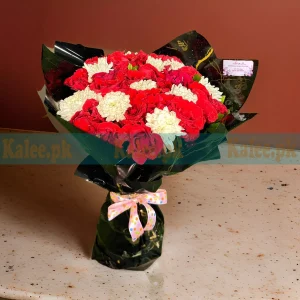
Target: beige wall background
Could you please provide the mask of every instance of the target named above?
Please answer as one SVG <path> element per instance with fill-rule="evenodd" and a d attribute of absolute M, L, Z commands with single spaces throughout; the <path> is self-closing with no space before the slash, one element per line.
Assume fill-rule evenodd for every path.
<path fill-rule="evenodd" d="M 48 118 L 43 118 L 45 112 L 37 93 L 43 86 L 43 79 L 40 64 L 41 48 L 42 42 L 51 48 L 56 40 L 115 50 L 119 49 L 153 51 L 182 33 L 192 30 L 196 30 L 207 38 L 214 48 L 217 56 L 221 58 L 256 59 L 260 61 L 258 76 L 247 103 L 243 108 L 243 112 L 256 112 L 260 115 L 234 131 L 238 133 L 299 133 L 299 117 L 300 105 L 298 88 L 300 67 L 299 58 L 300 40 L 297 34 L 300 28 L 299 22 L 300 0 L 294 0 L 254 0 L 250 1 L 230 0 L 226 1 L 174 0 L 170 1 L 160 0 L 147 1 L 143 0 L 92 0 L 83 2 L 77 0 L 51 1 L 28 0 L 30 1 L 6 1 L 2 7 L 2 39 L 1 56 L 2 60 L 1 85 L 0 127 L 55 131 Z"/>

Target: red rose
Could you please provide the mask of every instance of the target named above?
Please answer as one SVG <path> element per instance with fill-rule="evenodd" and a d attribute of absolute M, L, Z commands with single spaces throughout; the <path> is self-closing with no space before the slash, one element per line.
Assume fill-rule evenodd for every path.
<path fill-rule="evenodd" d="M 154 53 L 151 53 L 150 56 L 157 59 L 161 59 L 162 61 L 166 61 L 172 59 L 172 60 L 177 61 L 182 63 L 182 62 L 178 57 L 172 56 L 162 55 L 158 55 Z"/>
<path fill-rule="evenodd" d="M 130 82 L 131 83 L 135 81 L 137 81 L 142 80 L 147 78 L 144 77 L 144 73 L 138 70 L 127 70 L 126 73 L 126 75 L 128 79 Z"/>
<path fill-rule="evenodd" d="M 104 122 L 105 120 L 99 113 L 97 107 L 99 103 L 97 100 L 93 99 L 87 99 L 82 108 L 83 111 L 89 113 L 89 119 L 94 122 Z"/>
<path fill-rule="evenodd" d="M 70 121 L 71 124 L 85 132 L 92 134 L 96 133 L 95 132 L 95 129 L 90 119 L 90 115 L 88 112 L 80 111 L 81 112 L 76 112 L 75 114 Z"/>
<path fill-rule="evenodd" d="M 100 103 L 97 100 L 93 99 L 87 99 L 82 108 L 83 111 L 89 111 L 94 107 L 95 107 Z"/>
<path fill-rule="evenodd" d="M 86 117 L 77 117 L 79 118 L 75 118 L 73 122 L 73 125 L 78 128 L 84 131 L 85 132 L 91 133 L 91 125 L 90 120 Z"/>
<path fill-rule="evenodd" d="M 131 107 L 127 109 L 126 113 L 125 114 L 125 119 L 121 123 L 125 125 L 128 124 L 133 124 L 131 125 L 138 124 L 144 124 L 145 117 L 147 112 L 147 105 L 144 98 L 148 96 L 144 92 L 140 91 L 130 90 L 130 96 L 131 102 L 130 100 Z"/>
<path fill-rule="evenodd" d="M 160 89 L 161 93 L 166 93 L 170 91 L 172 87 L 173 83 L 169 80 L 166 78 L 157 78 L 157 87 Z"/>
<path fill-rule="evenodd" d="M 98 57 L 93 57 L 88 59 L 84 62 L 87 64 L 94 64 L 98 62 Z"/>
<path fill-rule="evenodd" d="M 125 56 L 129 58 L 129 60 L 132 65 L 135 66 L 140 66 L 145 64 L 147 60 L 148 56 L 149 55 L 142 51 L 140 51 L 136 54 L 132 53 Z"/>
<path fill-rule="evenodd" d="M 203 114 L 203 110 L 198 106 L 195 103 L 184 100 L 179 97 L 177 97 L 177 98 L 173 100 L 169 106 L 169 109 L 175 112 L 177 117 L 182 121 L 178 124 L 184 128 L 187 134 L 198 135 L 200 131 L 204 128 L 205 122 L 205 120 Z"/>
<path fill-rule="evenodd" d="M 188 88 L 195 94 L 196 94 L 198 98 L 197 103 L 200 106 L 205 106 L 206 101 L 207 102 L 211 102 L 209 100 L 210 96 L 209 93 L 205 87 L 197 82 L 193 82 L 192 84 L 189 84 Z"/>
<path fill-rule="evenodd" d="M 129 140 L 129 139 L 137 134 L 146 132 L 147 133 L 151 133 L 151 129 L 148 127 L 144 125 L 135 125 L 137 126 L 130 124 L 125 124 L 121 129 L 121 133 L 123 133 L 127 135 L 127 140 Z"/>
<path fill-rule="evenodd" d="M 158 93 L 150 93 L 152 94 L 148 94 L 145 98 L 145 102 L 147 106 L 147 113 L 153 113 L 155 108 L 163 109 L 163 107 L 165 107 L 169 98 L 168 95 L 166 95 Z"/>
<path fill-rule="evenodd" d="M 103 96 L 104 96 L 108 93 L 113 92 L 118 92 L 118 91 L 122 92 L 127 93 L 128 88 L 127 87 L 125 88 L 120 87 L 116 86 L 112 86 L 114 87 L 103 87 L 99 90 L 95 90 L 95 92 L 99 93 Z"/>
<path fill-rule="evenodd" d="M 145 64 L 139 68 L 139 71 L 143 73 L 145 79 L 150 79 L 156 81 L 156 80 L 158 77 L 163 78 L 164 76 L 164 74 L 163 73 L 158 71 L 155 67 L 149 64 Z"/>
<path fill-rule="evenodd" d="M 95 134 L 95 124 L 98 123 L 105 121 L 99 113 L 97 107 L 99 103 L 99 102 L 94 99 L 88 99 L 84 104 L 81 111 L 75 113 L 75 115 L 71 118 L 70 123 L 71 123 L 76 127 L 82 130 L 91 134 Z"/>
<path fill-rule="evenodd" d="M 129 63 L 130 63 L 128 57 L 123 53 L 125 52 L 117 51 L 107 56 L 107 59 L 108 63 L 113 63 L 113 68 L 115 72 L 115 75 L 123 75 L 123 78 L 124 78 L 125 73 L 127 72 Z M 116 78 L 116 77 L 114 78 L 120 80 L 118 81 L 124 80 L 121 78 Z"/>
<path fill-rule="evenodd" d="M 101 93 L 101 90 L 104 88 L 108 88 L 112 91 L 118 90 L 119 88 L 120 82 L 117 80 L 107 80 L 100 78 L 94 78 L 92 83 L 90 85 L 90 89 L 95 92 L 97 93 Z"/>
<path fill-rule="evenodd" d="M 217 111 L 218 113 L 222 114 L 226 114 L 228 111 L 227 107 L 221 102 L 215 99 L 211 98 L 210 97 L 210 101 L 213 106 Z"/>
<path fill-rule="evenodd" d="M 181 71 L 186 73 L 192 76 L 198 75 L 201 76 L 200 74 L 194 67 L 190 66 L 185 66 L 181 68 L 178 70 L 182 70 Z"/>
<path fill-rule="evenodd" d="M 97 108 L 98 107 L 92 107 L 90 110 L 90 120 L 94 122 L 104 122 L 105 120 L 100 114 Z"/>
<path fill-rule="evenodd" d="M 72 89 L 77 91 L 80 90 L 84 90 L 88 85 L 88 73 L 86 69 L 82 68 L 77 70 L 76 70 L 74 74 L 70 77 L 65 80 L 64 84 L 68 86 Z"/>
<path fill-rule="evenodd" d="M 102 72 L 95 74 L 92 78 L 93 82 L 89 85 L 90 89 L 97 93 L 102 93 L 100 94 L 104 95 L 108 92 L 117 91 L 123 91 L 128 88 L 128 84 L 126 80 L 125 79 L 125 75 L 121 72 L 116 71 L 118 70 L 114 70 L 107 73 Z"/>
<path fill-rule="evenodd" d="M 192 90 L 194 93 L 201 94 L 202 94 L 204 98 L 204 96 L 209 97 L 210 95 L 208 91 L 205 86 L 196 81 L 194 81 L 188 85 L 188 88 Z"/>
<path fill-rule="evenodd" d="M 97 123 L 93 122 L 93 125 L 95 129 L 95 134 L 102 139 L 116 146 L 121 148 L 124 141 L 124 139 L 122 139 L 121 128 L 116 124 L 111 122 L 107 122 Z"/>
<path fill-rule="evenodd" d="M 111 54 L 108 55 L 107 58 L 108 63 L 113 63 L 114 67 L 116 67 L 125 63 L 128 65 L 129 61 L 128 57 L 126 56 L 124 52 L 120 51 L 116 51 Z"/>
<path fill-rule="evenodd" d="M 205 118 L 208 123 L 212 123 L 216 121 L 218 118 L 218 113 L 217 111 L 211 103 L 211 102 L 203 98 L 200 98 L 200 100 L 198 100 L 197 105 L 203 110 L 203 114 Z"/>
<path fill-rule="evenodd" d="M 159 78 L 164 78 L 164 74 L 159 72 L 156 68 L 149 64 L 145 64 L 147 65 L 143 65 L 136 70 L 126 70 L 126 74 L 127 78 L 131 81 L 131 83 L 138 80 L 150 80 L 156 81 L 158 77 Z"/>
<path fill-rule="evenodd" d="M 167 72 L 166 77 L 166 81 L 168 81 L 175 85 L 182 84 L 185 86 L 189 86 L 188 85 L 194 82 L 193 77 L 196 75 L 200 75 L 195 68 L 189 66 L 185 66 L 177 70 L 172 70 Z"/>
<path fill-rule="evenodd" d="M 159 154 L 163 148 L 163 142 L 161 138 L 158 134 L 151 133 L 149 128 L 145 126 L 136 126 L 127 125 L 123 127 L 123 130 L 129 134 L 129 145 L 127 149 L 128 154 L 131 154 L 134 161 L 141 165 L 145 163 L 147 159 L 153 160 L 156 159 Z"/>
<path fill-rule="evenodd" d="M 109 71 L 108 73 L 104 72 L 100 72 L 93 75 L 92 78 L 93 80 L 97 79 L 108 80 L 112 80 L 116 79 L 117 71 L 113 70 Z"/>
<path fill-rule="evenodd" d="M 206 98 L 202 97 L 198 97 L 198 100 L 196 104 L 203 110 L 203 114 L 207 122 L 211 123 L 215 122 L 218 118 L 218 113 L 217 111 L 210 101 Z"/>
<path fill-rule="evenodd" d="M 193 83 L 189 85 L 189 87 L 192 91 L 193 93 L 197 95 L 198 99 L 196 103 L 203 111 L 203 114 L 207 122 L 211 123 L 215 122 L 218 118 L 218 113 L 216 109 L 210 100 L 211 98 L 208 91 L 207 90 L 203 85 L 197 82 L 193 82 Z"/>

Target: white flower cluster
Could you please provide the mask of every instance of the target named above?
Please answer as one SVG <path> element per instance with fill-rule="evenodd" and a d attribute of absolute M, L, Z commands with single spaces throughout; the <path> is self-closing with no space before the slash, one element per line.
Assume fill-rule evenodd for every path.
<path fill-rule="evenodd" d="M 152 132 L 160 135 L 163 141 L 166 148 L 170 151 L 174 151 L 174 147 L 173 143 L 177 135 L 178 136 L 182 136 L 186 134 L 183 130 L 185 130 L 179 124 L 181 120 L 177 118 L 175 112 L 171 111 L 165 106 L 162 110 L 157 108 L 156 107 L 152 114 L 148 113 L 146 116 L 146 122 L 147 120 L 146 126 L 151 127 Z"/>
<path fill-rule="evenodd" d="M 222 93 L 218 88 L 213 85 L 211 85 L 207 77 L 201 76 L 201 78 L 199 82 L 201 84 L 206 88 L 212 97 L 212 98 L 221 102 L 223 94 Z"/>
<path fill-rule="evenodd" d="M 192 91 L 181 84 L 177 85 L 172 85 L 171 91 L 166 94 L 176 95 L 174 96 L 180 96 L 185 100 L 196 103 L 198 99 L 197 95 L 192 92 Z"/>
<path fill-rule="evenodd" d="M 58 103 L 59 105 L 59 111 L 56 113 L 61 116 L 61 118 L 67 121 L 70 121 L 73 116 L 76 112 L 81 110 L 83 105 L 87 99 L 93 99 L 98 100 L 103 97 L 99 94 L 97 94 L 89 89 L 89 87 L 88 87 L 84 90 L 75 92 L 72 96 L 66 98 Z"/>
<path fill-rule="evenodd" d="M 159 58 L 155 58 L 151 56 L 148 56 L 146 63 L 149 64 L 150 64 L 155 67 L 159 72 L 163 71 L 166 66 L 170 66 L 170 69 L 173 70 L 177 70 L 185 66 L 184 64 L 173 59 L 169 59 L 164 61 L 163 60 Z"/>
<path fill-rule="evenodd" d="M 155 81 L 149 80 L 143 80 L 135 82 L 130 85 L 130 88 L 137 90 L 149 90 L 157 87 L 157 85 Z"/>
<path fill-rule="evenodd" d="M 76 92 L 71 96 L 59 102 L 59 111 L 56 113 L 59 115 L 66 121 L 70 121 L 73 116 L 76 112 L 81 111 L 83 106 L 87 99 L 94 99 L 100 102 L 97 108 L 101 116 L 107 120 L 105 121 L 119 121 L 125 119 L 125 114 L 126 110 L 130 107 L 130 96 L 122 92 L 112 92 L 108 93 L 103 97 L 99 94 L 92 91 L 87 87 L 85 90 Z"/>
<path fill-rule="evenodd" d="M 131 107 L 129 95 L 119 91 L 115 92 L 113 92 L 107 93 L 99 103 L 98 108 L 99 113 L 102 117 L 106 118 L 106 121 L 117 121 L 117 122 L 125 119 L 125 113 L 128 108 Z"/>
<path fill-rule="evenodd" d="M 89 82 L 92 82 L 92 76 L 97 73 L 103 72 L 108 73 L 112 70 L 113 64 L 113 63 L 108 64 L 107 59 L 107 57 L 99 57 L 97 62 L 93 63 L 94 64 L 88 63 L 90 64 L 84 63 L 84 67 L 88 72 L 88 77 Z"/>

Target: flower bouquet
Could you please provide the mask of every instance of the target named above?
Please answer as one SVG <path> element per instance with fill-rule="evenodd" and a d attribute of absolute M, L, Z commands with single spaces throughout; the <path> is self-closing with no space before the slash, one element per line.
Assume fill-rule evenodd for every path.
<path fill-rule="evenodd" d="M 161 255 L 164 230 L 164 218 L 159 206 L 167 203 L 167 192 L 160 188 L 163 176 L 169 176 L 183 171 L 196 163 L 220 158 L 218 145 L 226 140 L 226 133 L 251 118 L 256 114 L 238 113 L 252 88 L 259 63 L 255 60 L 228 60 L 218 59 L 209 43 L 197 32 L 193 31 L 182 35 L 149 55 L 141 51 L 137 53 L 118 51 L 105 56 L 102 50 L 60 42 L 55 43 L 54 53 L 43 45 L 42 54 L 42 65 L 46 87 L 46 97 L 44 102 L 50 112 L 61 125 L 71 133 L 84 149 L 88 155 L 77 169 L 76 174 L 108 190 L 107 198 L 102 207 L 92 254 L 92 258 L 102 264 L 112 268 L 122 269 L 143 270 Z"/>

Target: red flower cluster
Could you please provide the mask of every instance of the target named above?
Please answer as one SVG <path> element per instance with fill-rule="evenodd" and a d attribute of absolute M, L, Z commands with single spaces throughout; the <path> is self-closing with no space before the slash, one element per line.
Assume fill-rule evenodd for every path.
<path fill-rule="evenodd" d="M 66 85 L 77 91 L 88 89 L 104 97 L 109 92 L 122 92 L 130 97 L 130 106 L 125 112 L 122 121 L 107 122 L 101 115 L 98 109 L 99 102 L 95 99 L 87 99 L 80 110 L 75 113 L 70 122 L 85 132 L 96 135 L 108 142 L 122 148 L 124 141 L 130 141 L 127 151 L 137 163 L 142 164 L 148 159 L 155 159 L 162 151 L 164 144 L 160 135 L 152 132 L 150 128 L 146 126 L 146 116 L 153 113 L 155 108 L 162 109 L 166 107 L 171 111 L 175 112 L 176 116 L 180 121 L 180 125 L 186 134 L 184 138 L 188 141 L 196 139 L 206 123 L 214 123 L 218 118 L 218 114 L 225 114 L 228 110 L 222 103 L 212 97 L 204 85 L 198 82 L 201 76 L 196 69 L 190 66 L 184 66 L 178 58 L 154 54 L 148 55 L 142 51 L 135 53 L 115 52 L 109 55 L 105 59 L 96 57 L 87 60 L 84 67 L 78 70 L 65 81 Z M 181 86 L 196 96 L 197 101 L 192 101 L 182 96 L 172 92 L 172 86 Z M 141 80 L 155 82 L 155 87 L 140 89 L 134 89 L 130 85 Z M 89 66 L 96 70 L 89 74 L 90 70 Z M 106 64 L 107 69 L 100 64 Z M 97 71 L 98 66 L 100 71 Z"/>

